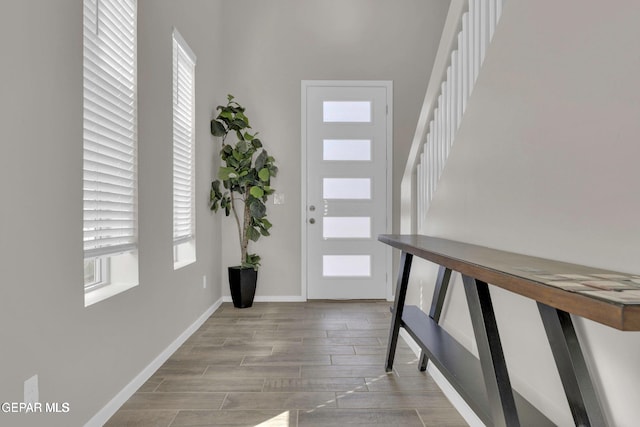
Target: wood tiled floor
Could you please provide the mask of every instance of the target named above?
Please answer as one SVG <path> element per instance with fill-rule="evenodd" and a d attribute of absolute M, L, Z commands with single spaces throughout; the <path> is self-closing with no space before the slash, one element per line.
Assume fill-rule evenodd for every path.
<path fill-rule="evenodd" d="M 416 357 L 402 341 L 399 345 L 393 373 L 385 373 L 384 362 L 390 317 L 388 302 L 349 302 L 255 303 L 251 309 L 236 309 L 230 304 L 224 304 L 205 323 L 122 407 L 108 422 L 106 426 L 292 426 L 420 426 L 456 427 L 467 425 L 428 375 L 418 371 Z"/>

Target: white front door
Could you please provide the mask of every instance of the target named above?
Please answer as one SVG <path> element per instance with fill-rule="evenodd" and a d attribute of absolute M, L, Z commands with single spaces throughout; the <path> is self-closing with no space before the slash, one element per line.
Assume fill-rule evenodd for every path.
<path fill-rule="evenodd" d="M 303 168 L 307 171 L 304 180 L 303 250 L 306 254 L 303 276 L 306 272 L 307 294 L 308 299 L 381 299 L 390 294 L 387 278 L 390 267 L 390 253 L 385 246 L 377 241 L 377 234 L 390 232 L 391 122 L 391 82 L 360 82 L 302 81 Z"/>

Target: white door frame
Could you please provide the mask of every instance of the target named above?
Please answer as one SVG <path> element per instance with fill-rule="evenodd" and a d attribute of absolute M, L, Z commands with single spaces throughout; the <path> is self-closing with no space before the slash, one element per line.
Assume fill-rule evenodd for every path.
<path fill-rule="evenodd" d="M 387 154 L 386 177 L 387 184 L 386 213 L 387 217 L 386 224 L 386 233 L 392 233 L 392 195 L 393 173 L 392 169 L 393 161 L 393 81 L 341 80 L 301 80 L 301 204 L 300 208 L 301 216 L 301 293 L 303 299 L 307 301 L 307 275 L 308 271 L 307 258 L 307 220 L 308 210 L 306 205 L 307 201 L 307 172 L 306 168 L 307 154 L 307 122 L 306 118 L 307 108 L 307 88 L 312 87 L 382 87 L 386 88 L 387 105 L 388 111 L 386 116 L 387 136 Z M 386 290 L 387 300 L 393 301 L 392 284 L 392 249 L 387 246 L 385 260 L 387 265 Z M 376 240 L 374 244 L 382 244 Z"/>

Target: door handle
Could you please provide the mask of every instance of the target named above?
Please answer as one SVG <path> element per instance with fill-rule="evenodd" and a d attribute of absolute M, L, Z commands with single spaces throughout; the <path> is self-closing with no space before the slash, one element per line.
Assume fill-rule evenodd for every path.
<path fill-rule="evenodd" d="M 309 221 L 310 224 L 315 224 L 315 220 L 314 218 L 310 218 Z"/>

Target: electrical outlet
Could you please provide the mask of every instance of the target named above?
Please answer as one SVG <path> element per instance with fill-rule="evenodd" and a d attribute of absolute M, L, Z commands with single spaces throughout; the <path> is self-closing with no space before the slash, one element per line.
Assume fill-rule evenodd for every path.
<path fill-rule="evenodd" d="M 38 377 L 39 376 L 35 375 L 24 382 L 24 403 L 31 404 L 39 402 Z"/>
<path fill-rule="evenodd" d="M 285 204 L 285 194 L 283 193 L 274 193 L 273 196 L 274 205 L 280 205 Z"/>
<path fill-rule="evenodd" d="M 204 290 L 205 289 L 207 288 L 207 276 L 205 275 L 203 275 L 203 280 L 202 284 Z"/>

